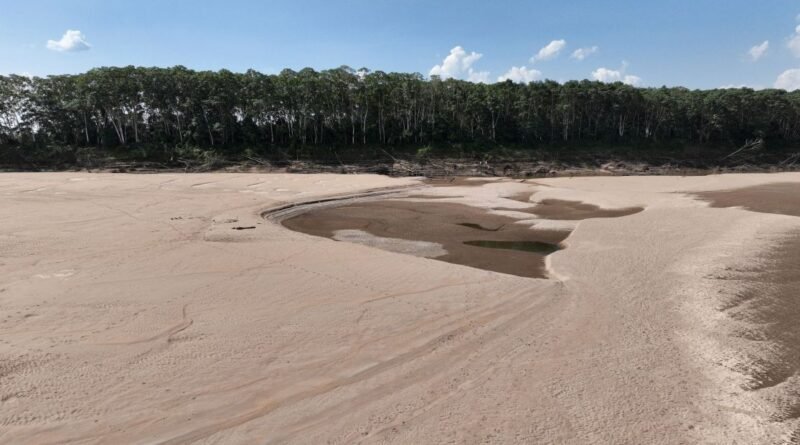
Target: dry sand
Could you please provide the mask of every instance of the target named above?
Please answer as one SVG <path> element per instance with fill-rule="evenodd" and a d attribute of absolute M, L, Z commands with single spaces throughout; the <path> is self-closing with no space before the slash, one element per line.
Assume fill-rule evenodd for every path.
<path fill-rule="evenodd" d="M 562 443 L 749 444 L 800 443 L 797 279 L 800 218 L 786 208 L 759 208 L 764 185 L 779 183 L 783 193 L 800 184 L 798 174 L 687 177 L 559 178 L 524 182 L 502 181 L 413 189 L 410 200 L 459 204 L 515 219 L 521 228 L 569 228 L 566 248 L 547 257 L 548 279 L 524 278 L 297 233 L 260 217 L 265 210 L 388 187 L 420 187 L 418 180 L 353 175 L 173 174 L 148 175 L 44 173 L 0 175 L 0 443 Z M 558 221 L 531 213 L 531 206 L 561 201 L 578 202 L 603 209 L 644 208 L 642 212 L 615 218 Z M 725 201 L 701 192 L 726 191 Z"/>

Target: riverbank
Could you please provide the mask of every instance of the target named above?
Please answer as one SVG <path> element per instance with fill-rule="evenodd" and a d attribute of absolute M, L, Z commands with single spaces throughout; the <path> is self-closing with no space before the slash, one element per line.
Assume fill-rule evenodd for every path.
<path fill-rule="evenodd" d="M 222 152 L 173 148 L 168 156 L 163 154 L 164 147 L 117 150 L 88 147 L 60 147 L 54 155 L 40 156 L 19 148 L 0 147 L 0 171 L 79 171 L 125 173 L 189 173 L 222 172 L 233 173 L 378 174 L 396 177 L 421 176 L 432 178 L 475 177 L 511 177 L 519 179 L 553 177 L 594 176 L 638 176 L 667 175 L 688 176 L 730 173 L 767 173 L 800 171 L 800 152 L 790 147 L 762 148 L 733 156 L 740 148 L 729 146 L 704 147 L 690 146 L 555 147 L 531 148 L 496 145 L 463 147 L 455 145 L 442 147 L 418 146 L 386 147 L 379 146 L 335 147 L 309 147 L 292 149 L 268 148 Z"/>
<path fill-rule="evenodd" d="M 767 213 L 757 206 L 769 184 L 800 184 L 800 174 L 492 179 L 429 187 L 417 178 L 391 178 L 379 175 L 197 174 L 97 174 L 71 173 L 9 173 L 0 179 L 0 301 L 0 443 L 249 443 L 253 442 L 326 443 L 522 442 L 527 443 L 794 443 L 799 430 L 793 321 L 794 254 L 800 219 L 789 212 Z M 528 221 L 522 228 L 571 230 L 562 249 L 545 257 L 546 279 L 508 275 L 291 231 L 261 215 L 277 209 L 288 211 L 306 203 L 400 191 L 416 199 L 504 217 Z M 559 218 L 599 209 L 644 208 L 639 212 L 610 218 L 548 219 L 533 209 L 577 201 Z M 717 201 L 703 194 L 755 189 L 755 202 Z"/>

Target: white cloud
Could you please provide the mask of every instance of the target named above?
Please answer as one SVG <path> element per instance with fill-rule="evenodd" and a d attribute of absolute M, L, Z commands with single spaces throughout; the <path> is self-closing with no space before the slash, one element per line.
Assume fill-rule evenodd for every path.
<path fill-rule="evenodd" d="M 560 40 L 554 40 L 544 47 L 540 49 L 538 53 L 531 58 L 530 61 L 532 63 L 539 61 L 549 60 L 558 56 L 561 51 L 566 45 L 566 41 L 562 39 Z"/>
<path fill-rule="evenodd" d="M 535 69 L 529 69 L 524 66 L 520 67 L 515 66 L 503 75 L 498 77 L 498 81 L 501 82 L 508 80 L 519 83 L 529 83 L 541 79 L 542 73 Z"/>
<path fill-rule="evenodd" d="M 623 83 L 634 86 L 636 86 L 640 84 L 642 80 L 640 77 L 633 75 L 625 75 L 623 79 Z"/>
<path fill-rule="evenodd" d="M 748 52 L 749 55 L 752 61 L 757 61 L 763 57 L 766 53 L 769 48 L 769 41 L 765 41 L 758 45 L 752 47 Z"/>
<path fill-rule="evenodd" d="M 780 74 L 774 83 L 774 87 L 779 89 L 783 89 L 788 91 L 792 91 L 800 89 L 800 69 L 789 69 Z"/>
<path fill-rule="evenodd" d="M 626 84 L 635 86 L 640 84 L 642 80 L 639 76 L 625 74 L 628 66 L 627 62 L 623 62 L 622 68 L 618 70 L 614 70 L 602 67 L 592 72 L 592 78 L 595 80 L 607 83 L 618 82 L 622 82 Z"/>
<path fill-rule="evenodd" d="M 738 89 L 747 88 L 755 90 L 759 90 L 764 88 L 762 86 L 754 85 L 756 86 L 744 84 L 726 84 L 728 85 L 723 85 L 717 88 L 720 89 Z"/>
<path fill-rule="evenodd" d="M 482 71 L 478 72 L 471 69 L 469 69 L 467 77 L 468 81 L 476 83 L 490 83 L 490 72 L 486 71 Z"/>
<path fill-rule="evenodd" d="M 60 40 L 57 41 L 53 40 L 48 40 L 47 45 L 48 49 L 61 52 L 72 52 L 89 50 L 92 46 L 86 41 L 86 37 L 78 30 L 67 30 Z"/>
<path fill-rule="evenodd" d="M 589 56 L 598 52 L 599 48 L 598 46 L 591 46 L 593 47 L 580 48 L 576 50 L 572 53 L 571 58 L 581 61 Z"/>
<path fill-rule="evenodd" d="M 788 39 L 787 46 L 796 57 L 800 57 L 800 25 L 798 25 L 795 30 L 795 33 Z"/>
<path fill-rule="evenodd" d="M 483 54 L 472 52 L 468 54 L 461 46 L 456 46 L 451 50 L 449 55 L 444 59 L 441 65 L 436 65 L 430 70 L 429 75 L 435 75 L 439 76 L 443 79 L 452 78 L 465 78 L 470 81 L 477 82 L 488 82 L 489 72 L 481 72 L 475 71 L 472 67 L 473 64 L 483 57 Z"/>

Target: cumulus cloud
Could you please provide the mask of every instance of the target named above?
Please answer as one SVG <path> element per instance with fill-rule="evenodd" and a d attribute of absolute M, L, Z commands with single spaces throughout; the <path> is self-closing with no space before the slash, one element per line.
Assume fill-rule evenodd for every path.
<path fill-rule="evenodd" d="M 535 69 L 529 69 L 524 66 L 518 67 L 514 66 L 507 72 L 503 75 L 498 77 L 498 81 L 501 82 L 508 80 L 519 83 L 529 83 L 538 80 L 542 78 L 542 73 Z"/>
<path fill-rule="evenodd" d="M 618 70 L 615 70 L 602 67 L 592 72 L 592 78 L 595 80 L 607 83 L 622 82 L 626 84 L 635 86 L 640 84 L 642 80 L 640 77 L 633 75 L 626 74 L 627 67 L 627 63 L 623 62 L 622 68 Z"/>
<path fill-rule="evenodd" d="M 558 56 L 563 49 L 566 45 L 566 41 L 562 39 L 560 40 L 553 40 L 547 45 L 540 49 L 537 54 L 530 59 L 531 63 L 538 61 L 542 61 L 549 60 Z"/>
<path fill-rule="evenodd" d="M 780 74 L 774 83 L 774 87 L 779 89 L 783 89 L 788 91 L 792 91 L 800 89 L 800 69 L 789 69 Z"/>
<path fill-rule="evenodd" d="M 800 57 L 800 25 L 798 25 L 795 30 L 794 34 L 790 37 L 787 43 L 787 47 L 791 50 L 795 57 Z"/>
<path fill-rule="evenodd" d="M 717 88 L 720 89 L 739 89 L 748 88 L 756 90 L 761 89 L 763 88 L 759 86 L 753 86 L 745 84 L 726 84 L 728 85 L 723 85 Z"/>
<path fill-rule="evenodd" d="M 766 53 L 769 48 L 769 41 L 765 41 L 758 45 L 753 46 L 748 52 L 749 55 L 752 61 L 757 61 L 763 57 Z"/>
<path fill-rule="evenodd" d="M 48 40 L 47 45 L 46 45 L 48 49 L 61 52 L 73 52 L 90 50 L 91 46 L 86 40 L 86 38 L 80 30 L 67 30 L 60 40 L 57 41 L 53 40 Z"/>
<path fill-rule="evenodd" d="M 572 53 L 570 57 L 576 60 L 581 61 L 593 54 L 599 51 L 599 46 L 591 46 L 593 47 L 580 48 L 576 50 Z"/>
<path fill-rule="evenodd" d="M 490 72 L 486 71 L 475 71 L 470 68 L 466 80 L 471 82 L 478 83 L 490 83 Z"/>
<path fill-rule="evenodd" d="M 482 54 L 474 52 L 468 53 L 460 46 L 452 48 L 449 55 L 445 58 L 441 64 L 434 66 L 428 74 L 432 76 L 436 75 L 441 77 L 442 79 L 453 78 L 465 79 L 474 82 L 488 82 L 489 76 L 489 72 L 481 72 L 475 71 L 472 65 L 484 56 Z"/>

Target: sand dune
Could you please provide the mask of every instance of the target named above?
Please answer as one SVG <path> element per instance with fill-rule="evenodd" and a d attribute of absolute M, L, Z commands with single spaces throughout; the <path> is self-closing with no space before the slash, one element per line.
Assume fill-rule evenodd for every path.
<path fill-rule="evenodd" d="M 0 443 L 70 443 L 708 443 L 800 443 L 800 384 L 797 373 L 797 246 L 800 241 L 800 218 L 787 206 L 759 205 L 769 184 L 800 187 L 800 174 L 687 177 L 620 177 L 468 182 L 433 188 L 417 180 L 363 175 L 171 174 L 141 175 L 68 173 L 0 175 Z M 514 218 L 520 226 L 572 229 L 561 250 L 546 257 L 547 279 L 526 278 L 297 233 L 261 216 L 265 211 L 303 212 L 301 203 L 396 189 L 421 200 L 470 206 Z M 575 202 L 571 216 L 587 210 L 645 209 L 610 218 L 557 221 L 530 209 L 560 201 Z"/>

